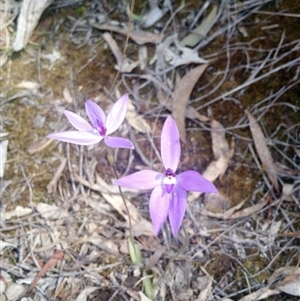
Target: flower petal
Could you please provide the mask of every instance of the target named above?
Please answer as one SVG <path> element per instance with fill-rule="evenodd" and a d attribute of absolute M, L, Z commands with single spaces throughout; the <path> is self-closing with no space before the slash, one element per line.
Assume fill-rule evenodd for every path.
<path fill-rule="evenodd" d="M 70 123 L 78 130 L 81 131 L 85 131 L 89 132 L 93 131 L 93 128 L 88 122 L 78 115 L 70 111 L 66 110 L 63 111 L 63 112 L 67 118 Z"/>
<path fill-rule="evenodd" d="M 54 133 L 47 136 L 49 138 L 57 140 L 76 144 L 81 145 L 90 145 L 95 144 L 101 141 L 103 137 L 99 135 L 94 134 L 86 132 L 72 131 L 66 131 L 64 132 Z"/>
<path fill-rule="evenodd" d="M 113 148 L 125 148 L 134 149 L 134 147 L 131 141 L 125 138 L 117 137 L 105 137 L 104 140 L 106 145 Z"/>
<path fill-rule="evenodd" d="M 126 114 L 127 109 L 128 99 L 129 99 L 128 94 L 125 94 L 115 103 L 110 111 L 107 116 L 106 123 L 105 123 L 107 131 L 107 135 L 108 135 L 116 131 L 120 126 L 123 122 Z"/>
<path fill-rule="evenodd" d="M 106 120 L 106 116 L 102 109 L 94 102 L 90 100 L 87 100 L 85 104 L 86 112 L 93 126 L 99 121 L 105 124 Z"/>
<path fill-rule="evenodd" d="M 161 153 L 162 159 L 165 169 L 170 168 L 174 172 L 176 171 L 180 158 L 181 151 L 180 146 L 180 140 L 179 132 L 177 126 L 175 122 L 171 116 L 168 116 L 164 124 L 161 135 Z"/>
<path fill-rule="evenodd" d="M 212 183 L 197 172 L 192 170 L 188 170 L 176 176 L 177 181 L 178 179 L 178 184 L 179 186 L 187 191 L 191 191 L 207 193 L 211 192 L 212 193 L 218 193 L 218 191 L 214 185 Z"/>
<path fill-rule="evenodd" d="M 176 237 L 177 236 L 183 220 L 185 214 L 187 202 L 187 195 L 186 191 L 177 185 L 174 189 L 171 195 L 171 198 L 169 212 L 169 219 L 173 235 Z"/>
<path fill-rule="evenodd" d="M 163 175 L 154 171 L 150 170 L 144 170 L 137 172 L 127 176 L 121 178 L 114 181 L 114 185 L 115 185 L 136 189 L 141 190 L 148 189 L 152 189 L 161 184 L 162 179 Z"/>
<path fill-rule="evenodd" d="M 150 197 L 149 206 L 150 215 L 152 220 L 153 226 L 153 231 L 155 235 L 157 235 L 165 221 L 166 221 L 168 215 L 170 204 L 170 196 L 166 191 L 163 185 L 159 185 L 153 190 Z"/>

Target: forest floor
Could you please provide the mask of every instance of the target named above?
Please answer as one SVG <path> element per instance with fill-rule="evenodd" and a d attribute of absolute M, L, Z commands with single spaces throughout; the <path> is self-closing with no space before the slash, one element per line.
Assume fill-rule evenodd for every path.
<path fill-rule="evenodd" d="M 44 13 L 27 46 L 21 52 L 1 51 L 1 82 L 0 191 L 1 195 L 0 236 L 0 300 L 150 300 L 291 300 L 299 300 L 300 290 L 300 34 L 299 28 L 300 2 L 260 0 L 248 1 L 220 1 L 218 6 L 208 1 L 165 1 L 158 6 L 137 0 L 131 16 L 128 1 L 103 1 L 90 0 L 59 7 L 60 1 L 55 1 Z M 188 208 L 178 237 L 173 237 L 167 222 L 157 237 L 153 235 L 148 205 L 151 191 L 122 190 L 133 221 L 132 229 L 134 240 L 143 257 L 142 265 L 133 265 L 128 250 L 129 225 L 127 213 L 117 188 L 111 183 L 116 177 L 103 142 L 92 146 L 81 146 L 51 140 L 46 137 L 50 133 L 73 129 L 62 112 L 65 108 L 86 118 L 85 101 L 92 98 L 107 113 L 115 101 L 126 92 L 130 98 L 126 120 L 117 133 L 133 141 L 135 150 L 120 149 L 113 152 L 118 174 L 123 176 L 139 170 L 150 169 L 163 172 L 160 154 L 160 136 L 163 123 L 169 114 L 175 118 L 181 137 L 181 159 L 178 172 L 194 169 L 214 183 L 220 194 L 188 193 Z M 15 23 L 10 23 L 0 31 L 3 38 L 4 32 L 12 43 L 15 32 Z"/>

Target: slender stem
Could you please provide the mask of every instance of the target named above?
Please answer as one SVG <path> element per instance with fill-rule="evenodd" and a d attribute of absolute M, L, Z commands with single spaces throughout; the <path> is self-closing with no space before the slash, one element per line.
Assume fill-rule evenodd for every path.
<path fill-rule="evenodd" d="M 120 186 L 118 186 L 119 192 L 123 201 L 126 210 L 127 216 L 128 214 L 129 230 L 129 236 L 131 241 L 133 242 L 132 227 L 132 222 L 131 217 L 128 206 L 125 199 Z M 108 152 L 108 159 L 113 168 L 115 175 L 116 179 L 119 179 L 118 174 L 115 163 L 112 151 L 110 148 L 107 148 Z"/>
<path fill-rule="evenodd" d="M 186 242 L 184 244 L 176 254 L 172 257 L 170 259 L 160 279 L 162 279 L 165 275 L 169 269 L 171 264 L 183 251 L 187 246 L 189 242 L 189 238 L 186 232 L 184 225 L 182 225 L 182 227 L 184 231 L 185 235 L 187 238 Z"/>

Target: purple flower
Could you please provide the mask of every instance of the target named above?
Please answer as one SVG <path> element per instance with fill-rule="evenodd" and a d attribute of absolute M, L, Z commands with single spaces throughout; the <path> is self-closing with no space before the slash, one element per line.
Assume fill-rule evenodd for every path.
<path fill-rule="evenodd" d="M 97 104 L 90 100 L 86 101 L 85 105 L 87 114 L 91 122 L 92 126 L 80 116 L 70 111 L 66 110 L 63 113 L 65 114 L 69 121 L 78 131 L 68 131 L 51 134 L 47 136 L 49 138 L 81 145 L 90 145 L 98 143 L 104 138 L 104 141 L 107 146 L 115 148 L 134 148 L 132 142 L 127 139 L 119 137 L 112 137 L 108 136 L 117 130 L 124 120 L 126 113 L 128 101 L 128 95 L 125 94 L 114 104 L 107 116 Z"/>
<path fill-rule="evenodd" d="M 187 191 L 208 192 L 218 193 L 216 187 L 209 181 L 195 171 L 191 170 L 186 171 L 180 174 L 175 174 L 177 168 L 179 163 L 181 150 L 178 129 L 175 122 L 170 115 L 166 120 L 163 127 L 161 137 L 161 155 L 165 170 L 163 174 L 150 170 L 145 170 L 137 172 L 119 179 L 113 183 L 117 185 L 137 189 L 153 189 L 150 197 L 149 208 L 154 230 L 154 234 L 157 235 L 168 216 L 173 235 L 177 236 L 184 217 L 187 203 Z"/>

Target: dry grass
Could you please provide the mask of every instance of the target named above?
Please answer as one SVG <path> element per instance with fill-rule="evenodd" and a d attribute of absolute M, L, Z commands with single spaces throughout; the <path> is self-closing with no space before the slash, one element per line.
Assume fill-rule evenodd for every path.
<path fill-rule="evenodd" d="M 180 42 L 212 12 L 212 5 L 202 1 L 198 8 L 191 2 L 182 7 L 175 3 L 166 7 L 165 16 L 147 29 L 134 20 L 127 50 L 126 71 L 122 73 L 110 92 L 111 85 L 117 72 L 114 68 L 126 39 L 120 25 L 128 26 L 125 3 L 120 2 L 116 5 L 91 1 L 73 7 L 59 8 L 54 5 L 43 17 L 29 45 L 18 55 L 7 52 L 7 44 L 12 42 L 14 26 L 10 20 L 6 24 L 3 57 L 1 76 L 1 141 L 9 140 L 7 158 L 3 177 L 0 182 L 1 199 L 0 234 L 1 273 L 0 278 L 0 300 L 146 300 L 143 280 L 149 277 L 154 288 L 155 300 L 299 300 L 295 287 L 300 286 L 299 267 L 300 157 L 299 144 L 300 134 L 299 102 L 300 38 L 298 26 L 300 7 L 295 1 L 255 1 L 231 2 L 223 1 L 204 38 L 197 43 L 192 54 L 180 46 Z M 121 134 L 130 137 L 136 147 L 135 151 L 120 150 L 115 153 L 118 172 L 122 175 L 144 168 L 161 169 L 159 142 L 162 123 L 175 106 L 182 106 L 181 128 L 186 134 L 186 142 L 182 146 L 182 159 L 179 170 L 196 169 L 214 182 L 220 192 L 218 196 L 189 193 L 189 205 L 179 237 L 173 238 L 167 224 L 157 238 L 152 235 L 148 209 L 149 192 L 124 191 L 132 215 L 135 240 L 145 261 L 141 267 L 132 265 L 127 248 L 128 218 L 116 189 L 111 183 L 114 173 L 108 162 L 103 144 L 87 147 L 51 142 L 44 138 L 48 133 L 70 127 L 61 113 L 65 107 L 84 116 L 84 101 L 91 97 L 106 109 L 122 94 L 128 92 L 134 105 L 127 123 L 121 128 Z M 192 89 L 183 84 L 183 78 L 199 64 L 190 59 L 207 61 L 208 66 Z M 108 47 L 96 22 L 109 26 L 116 45 Z M 134 12 L 142 17 L 149 8 L 137 1 Z M 187 105 L 175 96 L 184 93 L 189 96 Z M 146 33 L 152 41 L 144 44 Z M 182 64 L 180 54 L 187 55 Z M 142 55 L 147 50 L 146 60 Z M 167 61 L 171 54 L 173 61 Z M 117 26 L 112 20 L 120 22 Z"/>

